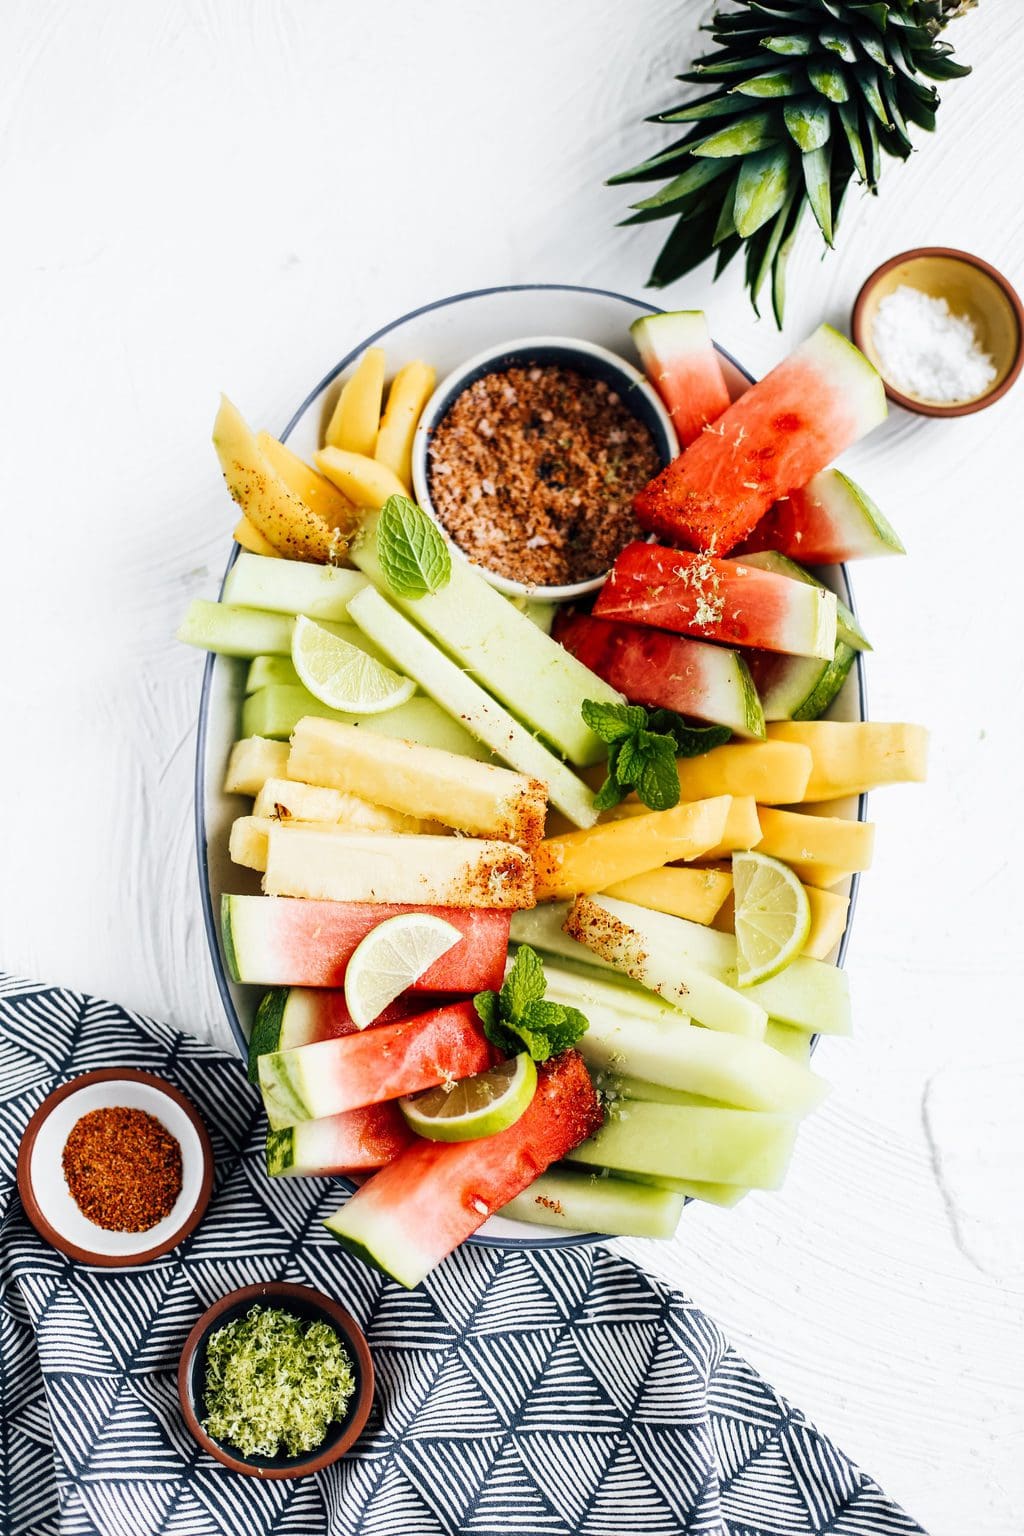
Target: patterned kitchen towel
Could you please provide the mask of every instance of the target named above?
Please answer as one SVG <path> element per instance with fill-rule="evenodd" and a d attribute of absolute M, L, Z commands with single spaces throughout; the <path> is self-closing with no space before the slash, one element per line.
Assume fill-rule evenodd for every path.
<path fill-rule="evenodd" d="M 320 1224 L 339 1196 L 329 1180 L 270 1182 L 262 1166 L 262 1111 L 237 1059 L 105 1001 L 8 978 L 0 981 L 0 1383 L 0 1531 L 6 1536 L 402 1536 L 571 1536 L 818 1536 L 905 1536 L 922 1530 L 730 1348 L 715 1324 L 683 1298 L 600 1246 L 525 1252 L 466 1246 L 410 1294 L 342 1252 Z M 217 1167 L 214 1197 L 199 1230 L 173 1254 L 135 1270 L 78 1266 L 43 1243 L 22 1214 L 14 1185 L 17 1144 L 32 1111 L 51 1088 L 79 1073 L 114 1063 L 153 1071 L 175 1081 L 200 1109 L 213 1138 Z M 186 1335 L 201 1312 L 229 1288 L 276 1277 L 307 1283 L 340 1298 L 366 1328 L 379 1385 L 371 1421 L 351 1455 L 316 1479 L 262 1483 L 233 1474 L 197 1450 L 179 1416 L 174 1372 Z"/>

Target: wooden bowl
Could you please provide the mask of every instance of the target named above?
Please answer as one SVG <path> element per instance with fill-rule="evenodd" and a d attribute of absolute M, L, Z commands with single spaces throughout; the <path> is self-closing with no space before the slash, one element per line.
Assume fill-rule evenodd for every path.
<path fill-rule="evenodd" d="M 335 1301 L 315 1289 L 286 1282 L 270 1282 L 246 1286 L 226 1294 L 199 1319 L 186 1341 L 178 1367 L 178 1391 L 185 1422 L 198 1444 L 221 1464 L 242 1475 L 274 1480 L 300 1478 L 319 1472 L 345 1454 L 357 1440 L 367 1422 L 374 1396 L 374 1369 L 366 1338 L 355 1319 Z M 305 1454 L 246 1457 L 227 1443 L 212 1438 L 201 1426 L 205 1413 L 204 1389 L 208 1341 L 215 1331 L 247 1313 L 256 1302 L 280 1307 L 306 1321 L 323 1321 L 333 1328 L 346 1346 L 352 1363 L 355 1387 L 342 1420 L 329 1426 L 325 1439 L 317 1448 Z"/>
<path fill-rule="evenodd" d="M 862 286 L 854 306 L 852 322 L 853 341 L 880 372 L 888 399 L 909 411 L 932 417 L 954 417 L 972 414 L 1000 400 L 1017 379 L 1024 364 L 1024 307 L 1014 288 L 998 270 L 980 258 L 963 251 L 939 247 L 922 247 L 896 255 L 876 269 Z M 902 284 L 947 301 L 951 310 L 970 319 L 982 348 L 996 367 L 996 377 L 985 392 L 970 400 L 938 403 L 903 393 L 888 381 L 873 343 L 874 321 L 880 302 Z"/>

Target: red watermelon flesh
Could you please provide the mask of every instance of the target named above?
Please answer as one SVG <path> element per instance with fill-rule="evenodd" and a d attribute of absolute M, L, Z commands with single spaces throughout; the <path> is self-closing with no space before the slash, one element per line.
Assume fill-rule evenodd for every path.
<path fill-rule="evenodd" d="M 594 607 L 595 615 L 608 619 L 622 620 L 743 647 L 831 659 L 836 648 L 836 595 L 826 589 L 751 567 L 738 560 L 727 561 L 635 541 L 622 552 Z"/>
<path fill-rule="evenodd" d="M 498 1054 L 485 1036 L 473 1003 L 466 999 L 392 1024 L 377 1025 L 365 1031 L 288 1050 L 266 1053 L 259 1058 L 259 1085 L 278 1116 L 283 1114 L 296 1121 L 317 1119 L 389 1100 L 481 1073 L 497 1062 Z"/>
<path fill-rule="evenodd" d="M 716 420 L 729 406 L 730 398 L 719 358 L 712 342 L 705 315 L 699 310 L 646 315 L 632 324 L 630 328 L 648 379 L 658 393 L 669 412 L 681 445 L 688 445 L 701 435 L 706 425 Z"/>
<path fill-rule="evenodd" d="M 836 469 L 817 474 L 808 484 L 777 503 L 760 520 L 742 546 L 743 554 L 773 550 L 801 562 L 816 565 L 837 564 L 854 559 L 906 553 L 892 526 L 864 490 Z"/>
<path fill-rule="evenodd" d="M 593 1134 L 602 1123 L 602 1113 L 583 1059 L 573 1050 L 538 1065 L 538 1085 L 530 1106 L 514 1125 L 494 1136 L 463 1143 L 444 1143 L 418 1140 L 389 1165 L 371 1177 L 325 1225 L 346 1248 L 377 1266 L 407 1287 L 413 1287 L 478 1228 L 549 1167 Z"/>
<path fill-rule="evenodd" d="M 341 987 L 350 956 L 364 936 L 384 920 L 401 912 L 428 911 L 456 927 L 464 937 L 415 981 L 411 990 L 430 993 L 464 993 L 501 988 L 510 930 L 510 912 L 493 909 L 322 901 L 277 897 L 226 895 L 222 901 L 222 931 L 227 965 L 234 981 L 274 986 Z"/>
<path fill-rule="evenodd" d="M 271 1177 L 328 1176 L 355 1171 L 378 1169 L 392 1161 L 415 1140 L 395 1102 L 384 1102 L 316 1120 L 301 1122 L 269 1133 L 266 1148 L 267 1171 Z"/>
<path fill-rule="evenodd" d="M 653 708 L 663 707 L 678 713 L 725 726 L 745 737 L 764 737 L 764 719 L 757 693 L 743 658 L 735 650 L 638 624 L 615 622 L 583 614 L 570 614 L 562 610 L 556 617 L 552 633 L 577 659 L 633 702 Z"/>
<path fill-rule="evenodd" d="M 633 499 L 640 526 L 691 549 L 726 555 L 744 539 L 775 502 L 802 486 L 887 415 L 884 393 L 878 374 L 856 348 L 830 326 L 823 325 L 785 360 L 741 396 L 725 413 Z"/>

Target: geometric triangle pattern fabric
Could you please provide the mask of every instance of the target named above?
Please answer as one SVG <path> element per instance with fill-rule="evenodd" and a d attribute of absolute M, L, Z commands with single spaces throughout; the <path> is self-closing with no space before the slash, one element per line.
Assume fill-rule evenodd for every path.
<path fill-rule="evenodd" d="M 558 1536 L 924 1536 L 919 1527 L 735 1352 L 711 1318 L 637 1267 L 600 1246 L 510 1251 L 466 1245 L 410 1293 L 346 1254 L 320 1225 L 340 1193 L 322 1178 L 271 1185 L 262 1166 L 266 1121 L 239 1061 L 214 1048 L 100 999 L 0 975 L 0 1534 L 12 1536 Z M 372 1349 L 378 1388 L 368 1426 L 350 1455 L 315 1479 L 266 1483 L 236 1476 L 198 1450 L 179 1416 L 174 1372 L 185 1339 L 200 1312 L 236 1285 L 281 1277 L 329 1291 L 359 1319 Z M 28 1118 L 49 1090 L 85 1071 L 114 1063 L 150 1070 L 179 1084 L 203 1115 L 215 1149 L 215 1190 L 202 1225 L 179 1249 L 147 1266 L 118 1270 L 78 1265 L 46 1246 L 22 1213 L 14 1182 L 18 1146 Z"/>

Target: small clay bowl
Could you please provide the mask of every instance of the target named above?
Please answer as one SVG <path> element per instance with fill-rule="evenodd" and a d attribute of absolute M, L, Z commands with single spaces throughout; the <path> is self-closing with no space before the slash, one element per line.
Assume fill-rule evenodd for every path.
<path fill-rule="evenodd" d="M 185 1422 L 198 1444 L 215 1459 L 237 1473 L 264 1479 L 297 1479 L 317 1473 L 343 1456 L 357 1440 L 367 1422 L 374 1395 L 374 1368 L 365 1335 L 350 1314 L 331 1298 L 311 1288 L 283 1281 L 249 1285 L 226 1294 L 199 1319 L 185 1343 L 178 1369 L 178 1390 Z M 317 1449 L 298 1456 L 246 1457 L 227 1442 L 214 1439 L 202 1427 L 205 1410 L 205 1381 L 208 1342 L 213 1333 L 245 1314 L 257 1303 L 282 1309 L 306 1321 L 324 1321 L 343 1339 L 352 1363 L 355 1387 L 342 1420 L 329 1426 L 325 1439 Z"/>
<path fill-rule="evenodd" d="M 469 358 L 441 381 L 425 407 L 413 440 L 412 469 L 414 492 L 419 505 L 438 522 L 430 494 L 428 451 L 431 435 L 464 390 L 486 374 L 505 372 L 508 368 L 558 365 L 610 386 L 651 434 L 662 468 L 678 454 L 679 446 L 672 420 L 656 392 L 638 369 L 609 349 L 581 339 L 548 336 L 517 339 L 487 349 Z M 579 582 L 559 585 L 528 585 L 479 566 L 480 574 L 495 588 L 508 596 L 546 602 L 575 601 L 598 590 L 605 582 L 607 571 Z"/>
<path fill-rule="evenodd" d="M 880 372 L 888 399 L 909 411 L 932 417 L 957 417 L 975 413 L 998 401 L 1012 387 L 1024 365 L 1024 307 L 1014 288 L 998 270 L 982 259 L 961 250 L 938 247 L 922 247 L 896 255 L 877 268 L 863 284 L 855 303 L 852 320 L 852 340 Z M 966 401 L 936 402 L 905 394 L 887 380 L 873 342 L 874 321 L 880 302 L 902 284 L 947 301 L 952 312 L 970 319 L 983 349 L 996 367 L 996 377 L 984 393 Z"/>
<path fill-rule="evenodd" d="M 108 1068 L 79 1075 L 44 1099 L 28 1123 L 21 1142 L 17 1164 L 17 1185 L 23 1208 L 34 1228 L 53 1246 L 79 1262 L 102 1267 L 136 1266 L 166 1254 L 194 1230 L 208 1206 L 213 1182 L 213 1154 L 207 1130 L 194 1106 L 179 1090 L 159 1076 L 127 1068 Z M 92 1110 L 115 1107 L 140 1109 L 156 1117 L 177 1140 L 182 1152 L 182 1187 L 172 1211 L 156 1225 L 140 1233 L 109 1231 L 89 1220 L 74 1201 L 62 1171 L 62 1154 L 68 1136 L 79 1119 Z"/>

